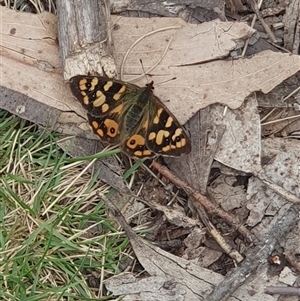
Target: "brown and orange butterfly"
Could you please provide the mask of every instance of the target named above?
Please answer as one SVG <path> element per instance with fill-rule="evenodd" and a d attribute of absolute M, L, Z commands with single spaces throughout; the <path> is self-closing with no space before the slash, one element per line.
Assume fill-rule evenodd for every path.
<path fill-rule="evenodd" d="M 143 88 L 130 83 L 99 76 L 82 76 L 80 75 L 70 78 L 70 87 L 73 94 L 81 103 L 87 112 L 89 122 L 95 133 L 99 136 L 101 140 L 115 146 L 119 146 L 128 156 L 138 158 L 145 158 L 152 157 L 157 154 L 167 156 L 178 156 L 189 153 L 191 149 L 190 141 L 185 131 L 174 116 L 165 106 L 153 93 L 153 82 L 149 83 Z"/>

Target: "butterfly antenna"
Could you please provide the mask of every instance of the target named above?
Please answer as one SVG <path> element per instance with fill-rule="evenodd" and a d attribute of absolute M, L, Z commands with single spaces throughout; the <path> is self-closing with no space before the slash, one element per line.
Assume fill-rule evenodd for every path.
<path fill-rule="evenodd" d="M 173 80 L 176 80 L 178 78 L 174 77 L 170 79 L 169 79 L 159 82 L 156 83 L 156 87 L 157 86 L 161 84 L 169 82 Z"/>
<path fill-rule="evenodd" d="M 147 83 L 149 83 L 149 79 L 143 65 L 142 59 L 138 59 L 140 60 L 140 62 L 143 72 L 143 74 L 146 78 Z M 161 82 L 155 84 L 157 85 L 171 81 L 176 79 L 176 77 L 173 77 L 173 78 L 165 80 Z"/>
<path fill-rule="evenodd" d="M 145 70 L 143 64 L 142 59 L 140 59 L 140 63 L 143 71 L 143 75 L 145 76 L 147 82 L 149 83 L 149 79 L 148 78 Z"/>

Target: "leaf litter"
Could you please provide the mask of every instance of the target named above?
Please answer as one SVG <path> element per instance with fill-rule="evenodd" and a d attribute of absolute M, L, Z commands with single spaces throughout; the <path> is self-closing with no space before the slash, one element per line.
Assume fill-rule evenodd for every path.
<path fill-rule="evenodd" d="M 120 68 L 123 54 L 138 37 L 156 28 L 181 25 L 180 29 L 167 30 L 159 36 L 155 34 L 138 44 L 130 54 L 126 62 L 124 72 L 124 80 L 129 80 L 133 76 L 143 73 L 138 60 L 142 59 L 146 71 L 158 61 L 161 61 L 148 77 L 156 81 L 155 93 L 159 96 L 182 123 L 189 121 L 188 127 L 196 130 L 191 132 L 192 140 L 195 146 L 191 155 L 183 160 L 184 169 L 179 169 L 172 159 L 169 163 L 170 169 L 181 172 L 183 178 L 192 179 L 195 188 L 205 193 L 208 185 L 210 197 L 250 227 L 258 238 L 271 232 L 272 228 L 284 215 L 288 207 L 294 208 L 287 200 L 292 193 L 295 203 L 299 197 L 300 170 L 299 155 L 299 121 L 292 130 L 286 132 L 286 137 L 265 136 L 261 138 L 260 108 L 257 104 L 264 103 L 264 108 L 273 106 L 272 100 L 266 103 L 261 92 L 267 93 L 299 71 L 300 65 L 298 55 L 267 51 L 261 52 L 250 57 L 233 60 L 227 60 L 231 51 L 236 51 L 242 42 L 254 34 L 253 29 L 243 23 L 213 21 L 204 23 L 198 26 L 188 25 L 179 20 L 163 18 L 143 19 L 117 18 L 113 21 L 119 24 L 118 30 L 113 32 L 115 44 L 117 64 Z M 168 288 L 166 296 L 177 286 L 181 289 L 172 292 L 184 295 L 181 285 L 185 283 L 192 298 L 196 297 L 201 299 L 211 291 L 214 285 L 223 281 L 221 274 L 226 274 L 227 270 L 234 267 L 232 263 L 225 269 L 220 271 L 220 265 L 224 260 L 223 253 L 216 244 L 208 241 L 201 248 L 201 244 L 197 243 L 194 250 L 181 250 L 185 257 L 190 258 L 188 254 L 198 254 L 198 260 L 193 256 L 193 262 L 182 262 L 180 258 L 163 253 L 162 260 L 158 255 L 161 250 L 147 251 L 142 241 L 135 238 L 131 240 L 141 248 L 139 253 L 133 244 L 137 257 L 150 275 L 163 277 L 163 281 L 156 279 L 161 287 Z M 277 284 L 278 278 L 268 278 L 268 267 L 263 256 L 259 276 L 250 284 L 257 289 L 252 295 L 247 292 L 247 286 L 243 286 L 232 295 L 237 299 L 247 293 L 247 300 L 257 300 L 262 293 L 266 282 Z M 210 278 L 214 279 L 206 289 L 193 279 L 190 286 L 187 282 L 182 282 L 182 271 L 189 267 L 194 271 L 205 272 L 198 264 L 204 261 L 202 257 L 207 253 L 211 254 L 210 267 L 219 272 L 211 272 L 210 276 L 195 276 L 207 282 Z M 8 68 L 8 73 L 2 74 L 3 86 L 24 93 L 23 87 L 40 86 L 34 84 L 34 78 L 19 78 L 14 71 L 24 68 L 21 61 L 12 68 Z M 49 82 L 48 88 L 56 94 L 44 93 L 42 87 L 33 91 L 28 90 L 27 95 L 56 108 L 58 103 L 63 104 L 62 100 L 68 97 L 63 89 L 56 89 L 50 85 L 55 84 L 56 79 Z M 249 246 L 219 219 L 213 216 L 213 220 L 221 230 L 227 231 L 227 240 L 242 250 L 246 250 Z M 296 226 L 288 235 L 290 245 L 286 245 L 282 239 L 278 243 L 288 249 L 288 256 L 299 253 L 299 234 L 295 230 Z M 73 105 L 71 98 L 65 104 L 58 107 L 63 111 L 67 108 L 78 112 L 78 105 Z M 210 106 L 206 119 L 207 125 L 203 125 L 198 110 Z M 164 229 L 174 236 L 177 229 L 170 224 Z M 286 106 L 295 108 L 293 113 L 300 111 L 296 100 Z M 285 46 L 292 51 L 298 43 L 296 39 Z M 214 159 L 220 162 L 216 170 L 209 170 Z M 4 56 L 4 65 L 9 65 L 12 53 Z M 163 264 L 165 257 L 174 259 L 167 266 Z M 49 76 L 45 70 L 39 70 L 41 78 Z M 143 263 L 143 258 L 154 260 L 151 264 Z M 175 266 L 179 268 L 167 274 L 167 269 Z M 265 182 L 271 182 L 276 185 L 271 189 Z M 181 255 L 180 249 L 168 251 Z M 296 220 L 293 210 L 289 216 Z M 194 287 L 202 288 L 196 294 Z M 186 223 L 184 227 L 191 227 L 191 223 Z M 199 129 L 204 131 L 199 138 Z M 187 238 L 186 247 L 191 246 Z M 184 34 L 187 29 L 192 35 Z M 10 36 L 10 43 L 16 43 Z M 143 85 L 142 80 L 134 82 Z M 201 165 L 206 170 L 202 174 Z M 156 269 L 150 268 L 154 262 Z M 3 36 L 4 44 L 8 37 Z M 0 103 L 5 109 L 7 104 Z M 247 259 L 251 258 L 251 254 L 247 254 Z M 263 170 L 263 177 L 258 176 Z M 233 194 L 232 187 L 237 187 Z M 191 229 L 191 234 L 198 231 Z M 228 172 L 232 175 L 224 177 Z M 283 188 L 279 192 L 276 187 Z M 275 296 L 269 300 L 277 300 Z M 36 63 L 31 66 L 36 69 Z M 11 77 L 17 80 L 11 82 Z M 275 251 L 270 246 L 270 252 Z M 220 177 L 219 181 L 212 181 Z M 242 178 L 245 182 L 239 183 Z M 222 205 L 222 196 L 225 201 Z"/>

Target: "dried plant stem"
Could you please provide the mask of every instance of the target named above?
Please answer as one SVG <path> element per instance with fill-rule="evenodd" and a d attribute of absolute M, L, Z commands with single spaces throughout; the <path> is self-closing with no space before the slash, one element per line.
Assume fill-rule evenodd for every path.
<path fill-rule="evenodd" d="M 233 216 L 229 213 L 217 207 L 209 201 L 209 199 L 204 196 L 200 193 L 191 187 L 186 183 L 178 178 L 173 174 L 165 167 L 160 164 L 156 161 L 152 161 L 152 167 L 154 168 L 167 178 L 174 184 L 179 187 L 185 190 L 186 193 L 193 199 L 204 207 L 209 214 L 220 216 L 222 218 L 234 227 L 245 237 L 251 242 L 256 240 L 255 236 L 242 225 L 238 219 Z"/>

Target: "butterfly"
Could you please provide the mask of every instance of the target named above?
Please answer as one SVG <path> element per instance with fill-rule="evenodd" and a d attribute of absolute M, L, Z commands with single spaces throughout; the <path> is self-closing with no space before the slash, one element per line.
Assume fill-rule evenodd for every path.
<path fill-rule="evenodd" d="M 153 82 L 148 83 L 145 87 L 140 87 L 136 85 L 118 80 L 100 76 L 92 76 L 78 75 L 70 79 L 70 88 L 73 94 L 87 111 L 88 120 L 95 134 L 99 136 L 101 140 L 119 148 L 130 157 L 140 158 L 149 158 L 156 155 L 171 156 L 179 156 L 182 154 L 188 154 L 191 150 L 191 144 L 188 135 L 175 117 L 153 92 Z"/>

